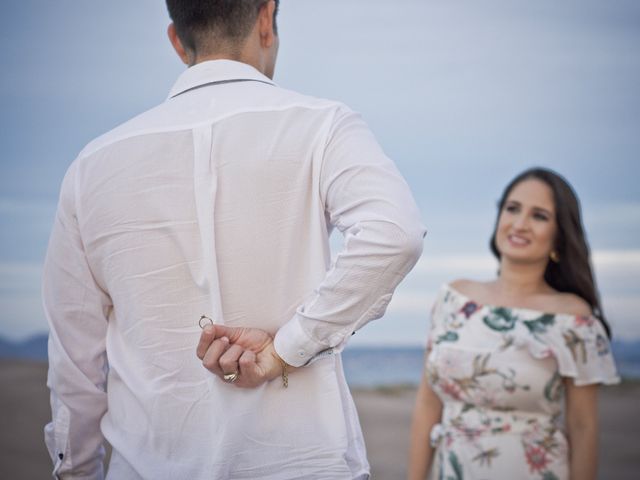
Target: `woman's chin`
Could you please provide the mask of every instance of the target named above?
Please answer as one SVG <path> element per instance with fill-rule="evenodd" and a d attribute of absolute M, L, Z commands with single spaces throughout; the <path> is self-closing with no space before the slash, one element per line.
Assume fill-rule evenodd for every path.
<path fill-rule="evenodd" d="M 546 257 L 542 257 L 529 252 L 516 249 L 509 249 L 509 251 L 506 251 L 501 254 L 501 258 L 505 261 L 516 264 L 535 264 L 546 263 L 547 259 Z"/>

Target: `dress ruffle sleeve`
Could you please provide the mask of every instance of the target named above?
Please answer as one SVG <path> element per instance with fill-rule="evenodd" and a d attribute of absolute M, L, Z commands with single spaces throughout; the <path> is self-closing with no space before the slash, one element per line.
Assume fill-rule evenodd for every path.
<path fill-rule="evenodd" d="M 556 315 L 557 324 L 538 334 L 537 338 L 547 345 L 558 362 L 560 376 L 573 378 L 576 386 L 595 384 L 614 384 L 620 381 L 615 365 L 610 343 L 601 323 L 596 317 L 588 316 Z"/>

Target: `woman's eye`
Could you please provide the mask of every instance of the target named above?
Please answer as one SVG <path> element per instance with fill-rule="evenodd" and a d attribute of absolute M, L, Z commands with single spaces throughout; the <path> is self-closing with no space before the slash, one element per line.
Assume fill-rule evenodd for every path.
<path fill-rule="evenodd" d="M 519 208 L 515 205 L 507 205 L 504 210 L 510 213 L 515 213 L 519 211 Z"/>
<path fill-rule="evenodd" d="M 549 220 L 549 217 L 547 215 L 540 213 L 536 213 L 535 212 L 534 217 L 536 220 L 547 221 Z"/>

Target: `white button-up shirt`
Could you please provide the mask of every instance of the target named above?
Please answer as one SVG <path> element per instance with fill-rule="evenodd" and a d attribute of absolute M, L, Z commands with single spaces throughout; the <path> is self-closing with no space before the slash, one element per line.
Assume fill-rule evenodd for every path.
<path fill-rule="evenodd" d="M 359 116 L 339 103 L 308 97 L 280 88 L 247 64 L 219 59 L 195 65 L 180 77 L 165 102 L 88 144 L 65 175 L 44 269 L 43 296 L 50 329 L 48 382 L 54 420 L 45 429 L 46 442 L 60 478 L 101 479 L 103 435 L 114 448 L 107 477 L 114 480 L 142 479 L 349 479 L 366 477 L 369 469 L 356 411 L 344 377 L 339 353 L 354 331 L 383 314 L 394 289 L 419 258 L 424 230 L 409 188 Z M 275 349 L 290 365 L 308 365 L 290 375 L 288 390 L 277 380 L 250 391 L 225 384 L 203 367 L 195 355 L 201 313 L 229 326 L 259 327 L 275 335 Z M 328 239 L 333 226 L 344 234 L 344 245 L 332 264 Z"/>

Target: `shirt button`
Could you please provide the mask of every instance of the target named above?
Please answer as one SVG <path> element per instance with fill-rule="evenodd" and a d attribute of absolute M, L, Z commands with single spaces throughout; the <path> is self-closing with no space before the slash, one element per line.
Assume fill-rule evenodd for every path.
<path fill-rule="evenodd" d="M 304 357 L 306 355 L 305 351 L 301 350 L 300 351 L 299 349 L 298 354 L 300 357 Z"/>

